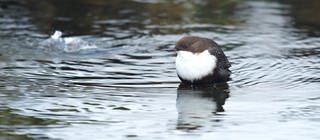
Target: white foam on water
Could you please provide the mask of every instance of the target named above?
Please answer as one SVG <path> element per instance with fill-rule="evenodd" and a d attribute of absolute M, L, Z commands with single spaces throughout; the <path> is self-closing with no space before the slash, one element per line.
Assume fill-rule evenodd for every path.
<path fill-rule="evenodd" d="M 40 47 L 46 50 L 53 51 L 61 51 L 69 53 L 72 53 L 86 50 L 99 48 L 93 43 L 91 43 L 82 39 L 79 37 L 62 37 L 63 33 L 60 31 L 56 31 L 49 38 L 41 42 L 40 43 Z"/>

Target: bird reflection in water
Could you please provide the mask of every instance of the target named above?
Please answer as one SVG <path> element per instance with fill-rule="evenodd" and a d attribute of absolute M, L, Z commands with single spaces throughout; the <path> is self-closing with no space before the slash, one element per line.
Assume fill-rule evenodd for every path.
<path fill-rule="evenodd" d="M 216 122 L 220 121 L 219 118 L 219 112 L 224 112 L 223 106 L 226 100 L 229 96 L 229 91 L 227 82 L 214 85 L 194 85 L 180 84 L 177 91 L 177 99 L 176 103 L 178 114 L 178 118 L 177 129 L 182 130 L 194 130 L 212 124 L 212 122 Z"/>

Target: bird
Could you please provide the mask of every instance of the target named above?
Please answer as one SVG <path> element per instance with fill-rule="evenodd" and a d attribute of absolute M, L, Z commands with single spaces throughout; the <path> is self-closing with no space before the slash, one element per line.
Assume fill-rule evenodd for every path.
<path fill-rule="evenodd" d="M 178 76 L 182 83 L 194 85 L 199 84 L 212 84 L 226 82 L 230 80 L 231 71 L 229 69 L 231 65 L 223 51 L 216 42 L 208 38 L 193 36 L 186 36 L 177 41 L 175 47 L 177 54 L 175 62 L 176 66 L 176 71 Z"/>

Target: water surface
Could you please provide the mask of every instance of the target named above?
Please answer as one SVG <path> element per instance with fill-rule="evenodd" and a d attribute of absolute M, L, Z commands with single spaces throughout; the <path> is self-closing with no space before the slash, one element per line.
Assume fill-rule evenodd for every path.
<path fill-rule="evenodd" d="M 145 1 L 139 0 L 106 1 L 92 0 L 43 1 L 39 0 L 7 0 L 0 3 L 0 139 L 28 140 L 37 139 L 147 139 L 244 139 L 248 138 L 263 139 L 320 139 L 320 113 L 320 74 L 320 27 L 319 14 L 320 2 L 313 0 L 302 3 L 297 0 L 289 1 L 252 1 L 228 0 L 221 2 L 206 0 L 200 2 L 156 0 Z M 174 43 L 184 35 L 194 35 L 211 38 L 220 44 L 232 64 L 232 80 L 226 84 L 213 87 L 190 87 L 182 85 L 176 75 L 174 62 L 175 58 Z M 43 43 L 56 30 L 62 30 L 64 38 L 78 39 L 97 47 L 87 47 L 65 48 Z"/>

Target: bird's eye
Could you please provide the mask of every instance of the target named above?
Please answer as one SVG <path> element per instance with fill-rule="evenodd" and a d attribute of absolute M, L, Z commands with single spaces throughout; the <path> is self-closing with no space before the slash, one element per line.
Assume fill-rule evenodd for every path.
<path fill-rule="evenodd" d="M 188 47 L 185 45 L 181 45 L 181 48 L 186 49 Z"/>

